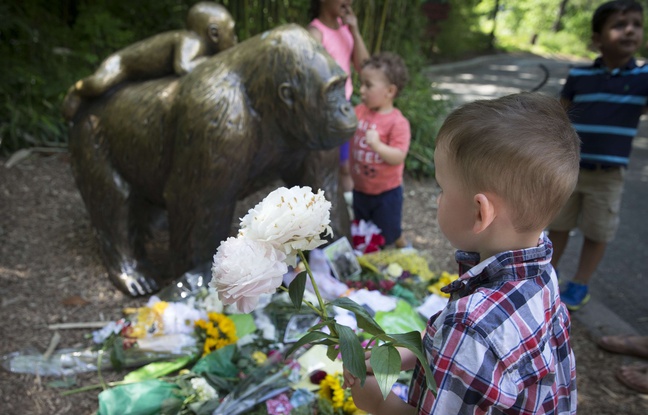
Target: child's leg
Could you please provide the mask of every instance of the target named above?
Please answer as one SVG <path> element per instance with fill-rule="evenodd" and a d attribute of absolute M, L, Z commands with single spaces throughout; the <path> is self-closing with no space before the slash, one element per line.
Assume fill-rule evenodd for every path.
<path fill-rule="evenodd" d="M 568 243 L 569 237 L 569 231 L 562 231 L 550 230 L 548 236 L 553 245 L 553 254 L 551 262 L 552 266 L 556 268 L 565 250 Z"/>
<path fill-rule="evenodd" d="M 581 170 L 580 176 L 583 176 L 584 191 L 582 223 L 580 227 L 584 235 L 584 240 L 578 267 L 573 280 L 582 284 L 588 284 L 603 257 L 608 242 L 613 239 L 619 224 L 619 216 L 625 172 L 622 167 L 604 170 L 588 171 Z"/>
<path fill-rule="evenodd" d="M 353 193 L 352 203 L 353 209 L 354 219 L 359 221 L 360 220 L 370 221 L 372 216 L 373 207 L 373 203 L 375 196 L 365 194 L 354 190 Z"/>
<path fill-rule="evenodd" d="M 89 97 L 100 96 L 112 87 L 127 79 L 127 72 L 123 65 L 121 57 L 117 52 L 107 58 L 93 74 L 77 82 L 75 85 L 76 92 L 83 97 Z"/>
<path fill-rule="evenodd" d="M 581 284 L 587 285 L 591 279 L 604 255 L 607 244 L 606 242 L 598 242 L 584 236 L 584 239 L 578 266 L 577 270 L 573 278 L 573 281 Z"/>
<path fill-rule="evenodd" d="M 372 213 L 371 220 L 380 228 L 385 239 L 385 245 L 391 245 L 396 243 L 402 236 L 402 230 L 401 226 L 402 220 L 403 190 L 401 185 L 399 187 L 383 193 L 377 196 L 378 201 Z M 404 245 L 404 240 L 398 242 Z"/>
<path fill-rule="evenodd" d="M 553 247 L 553 253 L 551 262 L 552 266 L 556 269 L 568 243 L 570 230 L 577 226 L 579 215 L 582 208 L 582 195 L 577 184 L 576 188 L 559 213 L 549 226 L 549 232 L 548 237 L 552 243 Z"/>

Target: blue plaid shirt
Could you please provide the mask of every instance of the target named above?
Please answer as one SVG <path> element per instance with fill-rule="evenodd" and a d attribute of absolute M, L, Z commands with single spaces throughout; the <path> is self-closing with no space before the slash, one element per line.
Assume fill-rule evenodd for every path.
<path fill-rule="evenodd" d="M 577 406 L 575 360 L 569 341 L 570 323 L 568 312 L 560 300 L 556 274 L 550 262 L 553 249 L 550 241 L 544 235 L 535 248 L 504 252 L 479 263 L 479 254 L 457 251 L 456 258 L 463 273 L 459 279 L 443 289 L 452 295 L 446 308 L 429 319 L 423 343 L 438 388 L 437 397 L 426 388 L 424 371 L 418 362 L 415 368 L 408 402 L 419 409 L 419 414 L 575 414 Z"/>

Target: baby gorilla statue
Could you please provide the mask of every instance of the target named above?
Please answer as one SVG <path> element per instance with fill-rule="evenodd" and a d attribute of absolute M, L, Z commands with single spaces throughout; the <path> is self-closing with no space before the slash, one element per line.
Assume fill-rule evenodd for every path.
<path fill-rule="evenodd" d="M 219 4 L 211 2 L 199 2 L 190 8 L 187 19 L 187 30 L 180 30 L 161 33 L 133 44 L 112 54 L 105 59 L 94 74 L 76 82 L 70 89 L 64 99 L 62 112 L 65 120 L 72 120 L 83 98 L 98 97 L 119 83 L 130 80 L 152 79 L 172 74 L 181 75 L 188 73 L 210 56 L 229 48 L 238 43 L 234 28 L 235 24 L 228 10 Z"/>

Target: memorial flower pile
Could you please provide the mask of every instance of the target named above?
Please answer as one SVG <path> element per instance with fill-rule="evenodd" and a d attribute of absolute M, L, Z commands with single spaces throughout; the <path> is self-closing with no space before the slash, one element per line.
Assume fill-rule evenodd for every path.
<path fill-rule="evenodd" d="M 242 218 L 238 235 L 224 241 L 215 253 L 209 290 L 204 288 L 176 302 L 152 296 L 144 306 L 124 309 L 124 318 L 108 323 L 88 336 L 95 344 L 93 348 L 59 350 L 50 355 L 16 354 L 4 360 L 3 367 L 15 373 L 36 373 L 42 376 L 65 376 L 96 370 L 101 383 L 62 392 L 66 394 L 101 388 L 98 415 L 136 414 L 287 415 L 359 415 L 349 392 L 342 389 L 341 372 L 344 368 L 363 381 L 366 377 L 365 352 L 371 350 L 370 364 L 385 397 L 390 390 L 401 391 L 407 387 L 399 377 L 401 362 L 397 347 L 409 348 L 424 362 L 420 333 L 425 328 L 424 319 L 440 303 L 421 304 L 421 295 L 430 299 L 458 276 L 444 272 L 438 275 L 428 268 L 427 261 L 411 249 L 378 251 L 357 256 L 362 271 L 339 281 L 332 276 L 332 260 L 327 256 L 337 245 L 332 244 L 320 249 L 332 235 L 329 212 L 331 206 L 321 190 L 314 194 L 308 186 L 276 189 Z M 125 375 L 122 381 L 104 382 L 101 373 L 103 369 L 121 369 L 139 367 Z M 432 374 L 426 372 L 429 388 L 435 389 Z M 161 298 L 181 298 L 172 291 Z M 377 235 L 369 229 L 367 242 Z M 328 362 L 323 372 L 321 362 Z"/>
<path fill-rule="evenodd" d="M 364 383 L 367 371 L 364 356 L 366 350 L 361 344 L 360 335 L 348 326 L 338 323 L 329 312 L 330 307 L 338 307 L 355 313 L 358 329 L 378 344 L 372 350 L 370 362 L 384 397 L 388 395 L 400 372 L 401 362 L 397 347 L 409 348 L 422 362 L 427 362 L 422 350 L 420 331 L 388 335 L 364 308 L 350 299 L 344 297 L 325 302 L 320 294 L 317 284 L 304 253 L 325 244 L 325 237 L 332 234 L 329 224 L 331 203 L 326 200 L 322 191 L 313 194 L 310 187 L 294 187 L 289 189 L 282 187 L 272 192 L 241 219 L 240 230 L 236 238 L 230 237 L 222 243 L 214 257 L 210 286 L 217 291 L 224 304 L 235 304 L 239 311 L 248 313 L 254 310 L 261 294 L 271 294 L 282 288 L 283 276 L 300 258 L 306 270 L 297 275 L 287 289 L 295 309 L 300 310 L 303 303 L 319 316 L 320 322 L 311 327 L 308 332 L 289 348 L 286 354 L 289 355 L 303 346 L 319 344 L 328 347 L 327 356 L 333 361 L 339 354 L 346 369 Z M 311 283 L 317 299 L 316 305 L 304 299 L 304 293 L 307 277 Z M 428 365 L 424 364 L 429 387 L 434 390 L 433 377 Z"/>

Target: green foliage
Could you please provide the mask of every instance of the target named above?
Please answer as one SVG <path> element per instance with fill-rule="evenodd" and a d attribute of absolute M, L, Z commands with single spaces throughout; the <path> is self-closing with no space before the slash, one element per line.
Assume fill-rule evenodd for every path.
<path fill-rule="evenodd" d="M 435 137 L 449 108 L 448 101 L 434 99 L 435 92 L 429 79 L 420 71 L 414 71 L 412 75 L 409 85 L 404 89 L 396 101 L 396 105 L 410 122 L 412 137 L 409 152 L 405 163 L 407 171 L 416 177 L 434 176 L 434 165 L 433 161 Z"/>
<path fill-rule="evenodd" d="M 59 112 L 60 103 L 69 87 L 77 80 L 93 72 L 99 63 L 111 53 L 135 42 L 164 31 L 184 28 L 187 11 L 198 0 L 166 0 L 116 1 L 112 0 L 49 2 L 45 0 L 11 0 L 0 4 L 0 53 L 3 57 L 0 75 L 0 153 L 8 153 L 27 147 L 65 147 L 67 143 L 67 128 Z M 433 57 L 454 58 L 486 51 L 489 46 L 495 0 L 355 0 L 353 4 L 363 37 L 370 51 L 388 50 L 399 53 L 407 63 L 412 79 L 395 103 L 411 123 L 413 137 L 405 168 L 415 176 L 432 176 L 434 139 L 449 104 L 434 99 L 435 93 L 429 81 L 421 72 Z M 560 53 L 589 56 L 590 23 L 592 12 L 603 0 L 569 0 L 558 32 L 552 32 L 561 0 L 500 0 L 495 28 L 495 45 L 502 49 Z M 236 29 L 240 41 L 281 24 L 292 22 L 304 26 L 310 21 L 310 0 L 222 0 L 236 21 Z M 425 34 L 428 23 L 420 7 L 429 1 L 451 4 L 449 18 L 440 24 L 442 32 L 433 40 Z M 529 43 L 535 37 L 535 46 Z"/>
<path fill-rule="evenodd" d="M 489 46 L 489 36 L 480 26 L 480 19 L 487 14 L 477 7 L 481 2 L 478 0 L 450 0 L 451 6 L 449 18 L 441 23 L 441 31 L 435 42 L 435 52 L 444 57 L 459 57 L 468 53 L 487 50 Z"/>
<path fill-rule="evenodd" d="M 10 153 L 27 146 L 67 146 L 67 128 L 60 114 L 60 104 L 66 92 L 75 81 L 92 73 L 100 62 L 113 52 L 135 42 L 164 31 L 184 28 L 187 11 L 196 0 L 144 0 L 136 2 L 101 0 L 90 2 L 71 0 L 53 5 L 45 0 L 13 0 L 8 4 L 0 4 L 0 52 L 4 58 L 0 69 L 0 104 L 2 116 L 0 120 L 0 153 Z M 431 147 L 436 111 L 423 111 L 430 108 L 431 97 L 429 84 L 415 74 L 425 65 L 421 53 L 425 43 L 421 33 L 425 24 L 422 14 L 417 12 L 418 3 L 410 0 L 355 0 L 354 7 L 370 50 L 394 50 L 405 58 L 413 75 L 410 91 L 403 94 L 408 100 L 400 105 L 406 113 L 421 144 L 413 143 L 415 154 L 432 155 L 425 147 Z M 237 24 L 236 29 L 240 41 L 276 26 L 291 22 L 306 26 L 310 20 L 309 11 L 311 0 L 221 0 L 222 4 L 228 8 Z M 429 174 L 429 170 L 419 160 L 411 163 L 417 174 Z"/>

